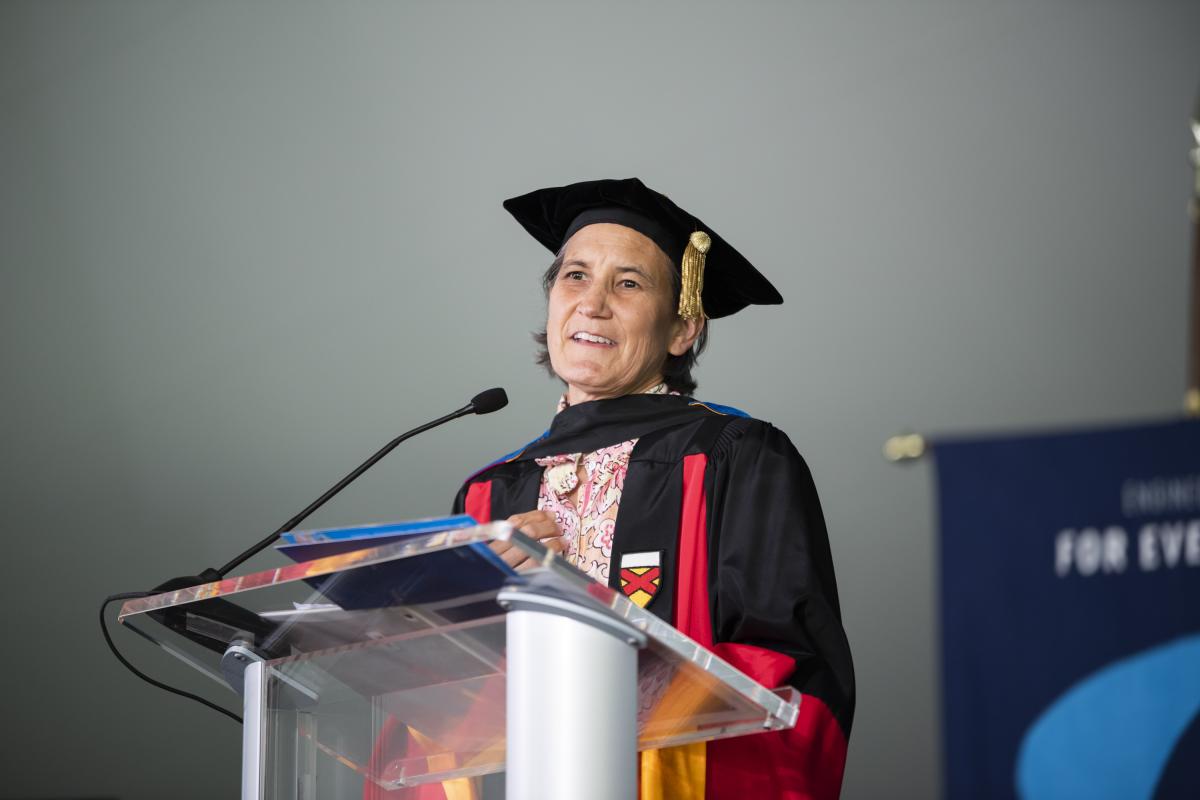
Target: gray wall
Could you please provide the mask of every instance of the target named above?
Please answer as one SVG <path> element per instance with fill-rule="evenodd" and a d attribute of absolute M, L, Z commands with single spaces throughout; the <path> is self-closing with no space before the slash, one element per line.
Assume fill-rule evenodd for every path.
<path fill-rule="evenodd" d="M 0 451 L 6 614 L 0 792 L 12 796 L 231 797 L 236 786 L 239 730 L 225 718 L 137 683 L 106 654 L 94 621 L 99 598 L 218 563 L 274 527 L 394 433 L 458 405 L 477 390 L 502 383 L 513 400 L 503 415 L 465 420 L 405 445 L 313 521 L 356 522 L 442 513 L 465 472 L 545 427 L 557 389 L 532 363 L 530 335 L 543 309 L 536 282 L 548 256 L 501 212 L 500 199 L 542 185 L 593 177 L 638 175 L 711 222 L 777 283 L 788 302 L 718 322 L 700 372 L 702 397 L 744 407 L 788 431 L 812 464 L 825 505 L 861 690 L 844 795 L 849 798 L 937 795 L 939 750 L 931 464 L 888 466 L 879 446 L 904 428 L 936 434 L 1127 419 L 1176 413 L 1182 398 L 1188 249 L 1188 117 L 1200 69 L 1200 4 L 1180 2 L 858 2 L 793 4 L 58 2 L 0 3 Z M 208 691 L 121 630 L 120 640 L 140 664 Z"/>

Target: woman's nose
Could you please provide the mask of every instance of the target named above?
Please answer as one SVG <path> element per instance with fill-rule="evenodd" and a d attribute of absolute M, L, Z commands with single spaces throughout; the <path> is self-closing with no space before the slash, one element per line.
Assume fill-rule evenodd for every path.
<path fill-rule="evenodd" d="M 609 311 L 607 306 L 608 290 L 603 284 L 597 281 L 592 284 L 582 298 L 578 306 L 579 312 L 586 316 L 593 317 L 600 317 L 607 316 Z"/>

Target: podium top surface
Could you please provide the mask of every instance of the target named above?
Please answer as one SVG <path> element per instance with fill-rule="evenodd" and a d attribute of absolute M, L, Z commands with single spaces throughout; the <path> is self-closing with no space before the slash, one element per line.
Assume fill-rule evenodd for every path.
<path fill-rule="evenodd" d="M 316 730 L 313 714 L 340 721 L 360 717 L 373 732 L 359 740 L 339 734 L 338 747 L 317 746 L 384 789 L 503 769 L 505 605 L 532 598 L 626 632 L 639 648 L 639 746 L 648 749 L 793 726 L 801 699 L 794 690 L 765 688 L 615 589 L 595 582 L 549 550 L 502 522 L 479 526 L 414 537 L 399 542 L 275 568 L 125 602 L 118 616 L 123 625 L 215 680 L 241 689 L 225 655 L 232 648 L 264 661 L 276 689 L 269 696 L 279 714 L 308 714 L 303 731 Z M 388 720 L 400 719 L 429 753 L 380 760 L 377 744 Z M 504 540 L 528 554 L 536 567 L 514 572 L 487 545 Z"/>

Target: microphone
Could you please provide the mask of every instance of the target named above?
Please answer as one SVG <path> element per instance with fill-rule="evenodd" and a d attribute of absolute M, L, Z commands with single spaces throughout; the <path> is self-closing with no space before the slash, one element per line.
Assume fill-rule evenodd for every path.
<path fill-rule="evenodd" d="M 475 414 L 487 414 L 504 408 L 508 403 L 508 399 L 504 389 L 499 387 L 486 390 L 478 394 L 471 400 L 470 404 Z"/>
<path fill-rule="evenodd" d="M 290 519 L 268 536 L 218 569 L 206 569 L 194 578 L 175 579 L 158 588 L 165 591 L 222 579 L 231 571 L 270 545 L 284 533 L 290 531 L 404 441 L 423 432 L 463 416 L 474 414 L 487 414 L 504 408 L 509 402 L 504 388 L 495 387 L 482 392 L 473 397 L 469 403 L 456 411 L 406 432 L 391 441 L 295 516 Z M 180 584 L 185 579 L 193 582 Z"/>

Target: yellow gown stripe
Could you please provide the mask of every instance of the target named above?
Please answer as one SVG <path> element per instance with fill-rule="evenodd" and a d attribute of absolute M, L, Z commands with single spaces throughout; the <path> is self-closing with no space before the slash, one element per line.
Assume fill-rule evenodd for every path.
<path fill-rule="evenodd" d="M 691 744 L 657 750 L 644 751 L 641 755 L 641 771 L 639 800 L 704 800 L 706 788 L 706 743 L 700 742 Z"/>

